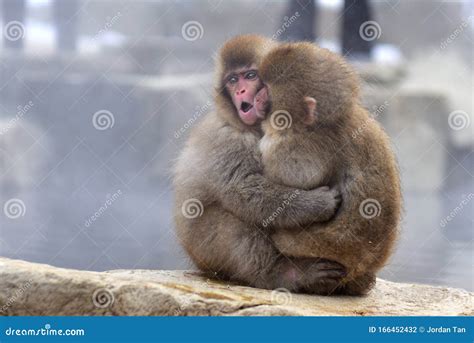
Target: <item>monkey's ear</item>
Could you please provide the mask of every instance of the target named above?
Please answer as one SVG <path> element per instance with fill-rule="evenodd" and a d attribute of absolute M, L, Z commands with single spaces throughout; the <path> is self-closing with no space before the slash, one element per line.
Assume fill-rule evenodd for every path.
<path fill-rule="evenodd" d="M 303 122 L 308 125 L 312 125 L 315 122 L 316 118 L 316 107 L 317 103 L 315 99 L 311 97 L 304 97 L 304 101 L 307 107 L 307 114 Z"/>

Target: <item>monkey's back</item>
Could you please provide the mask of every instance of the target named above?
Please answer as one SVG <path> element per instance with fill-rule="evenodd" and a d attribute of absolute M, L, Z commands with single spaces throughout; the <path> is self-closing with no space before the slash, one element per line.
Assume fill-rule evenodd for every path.
<path fill-rule="evenodd" d="M 222 276 L 232 272 L 232 260 L 240 254 L 235 242 L 241 242 L 242 237 L 234 237 L 241 234 L 247 225 L 238 219 L 231 213 L 223 208 L 215 195 L 223 190 L 216 189 L 213 183 L 215 177 L 214 170 L 215 166 L 211 161 L 211 157 L 218 161 L 220 155 L 225 156 L 230 155 L 238 159 L 240 153 L 253 154 L 257 144 L 257 138 L 249 133 L 242 133 L 228 125 L 226 121 L 213 111 L 207 115 L 192 130 L 181 153 L 176 160 L 173 172 L 173 182 L 174 194 L 173 217 L 177 236 L 181 244 L 198 268 L 204 271 L 210 271 L 219 270 Z M 212 242 L 212 247 L 219 247 L 219 253 L 208 248 Z M 233 141 L 238 141 L 241 145 L 232 144 Z M 222 163 L 227 163 L 226 159 L 222 158 Z"/>
<path fill-rule="evenodd" d="M 335 174 L 320 179 L 331 180 L 331 186 L 339 187 L 342 195 L 342 204 L 336 216 L 328 222 L 315 224 L 298 233 L 291 229 L 278 231 L 272 237 L 278 249 L 289 256 L 308 257 L 322 257 L 338 261 L 347 267 L 352 278 L 370 272 L 374 272 L 382 267 L 391 253 L 397 236 L 401 209 L 401 196 L 398 167 L 388 137 L 380 125 L 373 119 L 369 117 L 365 109 L 357 106 L 350 118 L 333 138 L 329 137 L 319 138 L 323 140 L 331 140 L 325 143 L 325 156 L 322 160 L 331 161 L 332 166 L 325 169 Z M 356 138 L 351 139 L 349 135 L 360 127 L 364 128 Z M 314 158 L 315 165 L 321 163 L 321 158 Z M 308 162 L 308 157 L 303 154 L 301 158 Z M 323 186 L 325 184 L 315 184 L 311 187 Z M 321 169 L 320 164 L 314 167 Z"/>

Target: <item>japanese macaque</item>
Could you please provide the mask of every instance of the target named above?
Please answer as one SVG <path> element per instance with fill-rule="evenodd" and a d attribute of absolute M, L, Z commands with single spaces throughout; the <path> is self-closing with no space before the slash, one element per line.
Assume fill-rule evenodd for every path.
<path fill-rule="evenodd" d="M 318 257 L 340 262 L 347 270 L 348 274 L 333 291 L 340 294 L 359 295 L 366 293 L 375 283 L 375 274 L 386 262 L 396 241 L 401 210 L 401 196 L 398 167 L 387 136 L 381 127 L 359 103 L 359 81 L 350 66 L 338 55 L 309 43 L 281 44 L 268 53 L 259 66 L 259 74 L 265 85 L 256 96 L 255 105 L 259 116 L 267 115 L 262 124 L 264 135 L 260 143 L 265 176 L 277 183 L 301 189 L 312 189 L 324 185 L 341 191 L 342 203 L 335 217 L 327 223 L 317 223 L 303 228 L 299 231 L 293 227 L 276 230 L 272 237 L 277 249 L 287 256 L 300 257 Z"/>
<path fill-rule="evenodd" d="M 270 289 L 284 287 L 291 291 L 326 293 L 326 288 L 321 289 L 318 285 L 337 284 L 347 273 L 339 263 L 323 259 L 300 257 L 286 258 L 273 245 L 269 235 L 273 228 L 282 228 L 326 221 L 334 216 L 340 201 L 339 192 L 326 186 L 303 190 L 270 182 L 263 176 L 259 146 L 261 136 L 260 121 L 255 105 L 255 95 L 263 86 L 256 68 L 274 43 L 260 36 L 247 35 L 230 39 L 221 49 L 217 65 L 216 110 L 205 117 L 193 130 L 176 164 L 174 176 L 175 201 L 174 214 L 177 235 L 182 245 L 198 268 L 223 280 L 233 280 L 247 285 Z"/>

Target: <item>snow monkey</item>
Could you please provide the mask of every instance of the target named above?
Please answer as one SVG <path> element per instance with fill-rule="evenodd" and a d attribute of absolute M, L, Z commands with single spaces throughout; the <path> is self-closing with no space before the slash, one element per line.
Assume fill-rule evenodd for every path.
<path fill-rule="evenodd" d="M 217 67 L 217 84 L 215 94 L 215 112 L 209 114 L 193 129 L 185 146 L 176 163 L 173 180 L 175 193 L 174 217 L 177 235 L 184 248 L 198 268 L 220 279 L 240 282 L 246 285 L 269 289 L 282 287 L 292 291 L 326 294 L 327 284 L 338 284 L 346 274 L 344 267 L 333 261 L 311 257 L 285 257 L 275 248 L 270 238 L 270 232 L 276 228 L 286 228 L 326 221 L 333 217 L 340 203 L 339 192 L 324 185 L 313 188 L 300 189 L 271 182 L 263 176 L 259 144 L 261 136 L 260 121 L 254 102 L 256 93 L 263 87 L 257 68 L 266 52 L 275 44 L 271 41 L 259 36 L 247 35 L 234 38 L 224 44 L 220 51 Z"/>
<path fill-rule="evenodd" d="M 265 85 L 257 94 L 255 105 L 259 116 L 268 114 L 262 124 L 264 135 L 260 143 L 265 176 L 277 183 L 301 189 L 311 189 L 326 185 L 341 192 L 342 202 L 334 218 L 326 223 L 316 223 L 297 232 L 291 227 L 277 230 L 272 236 L 275 246 L 287 256 L 302 257 L 319 257 L 339 262 L 346 267 L 348 274 L 334 291 L 339 294 L 360 295 L 365 293 L 375 284 L 375 273 L 384 265 L 392 250 L 397 236 L 401 210 L 401 196 L 398 167 L 387 136 L 381 127 L 359 103 L 359 81 L 351 67 L 338 55 L 309 43 L 292 43 L 280 45 L 267 54 L 259 67 L 259 74 Z"/>

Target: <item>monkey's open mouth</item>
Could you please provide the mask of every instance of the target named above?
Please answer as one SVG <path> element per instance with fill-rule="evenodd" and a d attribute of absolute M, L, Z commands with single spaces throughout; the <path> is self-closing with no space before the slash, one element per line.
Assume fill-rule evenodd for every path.
<path fill-rule="evenodd" d="M 242 112 L 247 113 L 253 106 L 253 105 L 247 102 L 242 102 L 241 107 Z"/>

